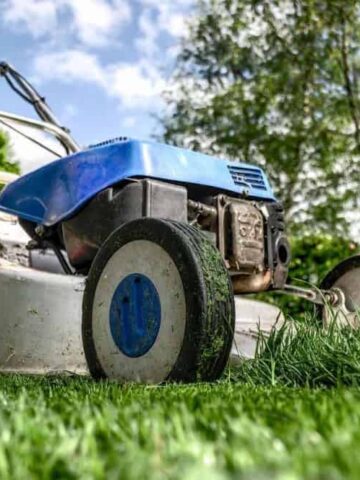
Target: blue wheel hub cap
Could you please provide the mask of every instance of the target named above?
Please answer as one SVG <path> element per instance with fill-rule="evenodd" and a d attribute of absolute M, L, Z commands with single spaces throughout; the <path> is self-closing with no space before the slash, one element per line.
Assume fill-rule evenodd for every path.
<path fill-rule="evenodd" d="M 140 357 L 150 350 L 154 343 L 159 332 L 161 321 L 161 309 L 159 296 L 157 290 L 152 282 L 147 276 L 135 273 L 124 278 L 117 287 L 113 295 L 110 308 L 110 328 L 113 339 L 120 351 L 129 357 Z"/>

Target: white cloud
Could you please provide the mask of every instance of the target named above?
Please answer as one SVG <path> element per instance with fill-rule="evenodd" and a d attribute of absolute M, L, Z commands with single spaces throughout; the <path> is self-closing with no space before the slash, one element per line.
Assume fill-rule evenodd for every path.
<path fill-rule="evenodd" d="M 185 31 L 186 23 L 186 16 L 185 12 L 181 12 L 175 11 L 170 8 L 161 8 L 159 15 L 159 28 L 165 31 L 172 36 L 179 37 L 183 36 Z"/>
<path fill-rule="evenodd" d="M 144 6 L 149 6 L 155 8 L 171 8 L 179 10 L 190 7 L 194 4 L 194 0 L 162 0 L 160 3 L 159 0 L 140 0 L 140 4 Z"/>
<path fill-rule="evenodd" d="M 66 103 L 68 104 L 65 104 L 62 110 L 62 112 L 60 116 L 65 124 L 67 124 L 71 120 L 78 115 L 79 112 L 77 107 L 74 105 L 70 103 Z"/>
<path fill-rule="evenodd" d="M 189 11 L 194 4 L 194 0 L 165 0 L 161 1 L 155 0 L 141 0 L 142 5 L 145 6 L 150 7 L 156 11 L 158 19 L 156 25 L 157 29 L 165 31 L 171 35 L 176 37 L 184 35 L 186 21 L 189 16 Z"/>
<path fill-rule="evenodd" d="M 57 0 L 60 5 L 62 4 L 69 9 L 73 16 L 73 26 L 76 31 L 79 38 L 86 45 L 95 47 L 107 45 L 112 37 L 118 33 L 119 29 L 131 19 L 131 10 L 129 4 L 124 0 L 114 0 L 110 1 L 102 0 Z"/>
<path fill-rule="evenodd" d="M 47 53 L 36 55 L 34 62 L 34 72 L 36 81 L 59 80 L 64 83 L 71 83 L 79 80 L 88 81 L 105 87 L 106 85 L 103 71 L 95 55 L 79 50 L 74 49 L 72 50 L 66 50 L 54 53 Z"/>
<path fill-rule="evenodd" d="M 39 81 L 58 80 L 65 82 L 81 81 L 95 84 L 102 88 L 107 94 L 118 99 L 122 105 L 128 108 L 150 108 L 159 97 L 165 86 L 165 82 L 159 71 L 146 61 L 142 61 L 135 63 L 116 63 L 108 65 L 102 65 L 95 55 L 77 50 L 69 50 L 61 52 L 44 54 L 36 57 L 34 64 L 35 76 Z"/>
<path fill-rule="evenodd" d="M 51 39 L 58 39 L 65 29 L 68 38 L 70 34 L 88 47 L 101 47 L 110 43 L 114 37 L 118 37 L 122 26 L 131 21 L 131 12 L 130 3 L 125 0 L 0 0 L 0 6 L 5 24 L 29 33 L 35 38 L 46 36 Z M 69 22 L 62 21 L 62 15 L 69 15 Z"/>
<path fill-rule="evenodd" d="M 44 44 L 37 54 L 34 61 L 34 74 L 37 81 L 57 80 L 66 83 L 77 81 L 89 82 L 97 85 L 110 95 L 119 99 L 122 105 L 129 108 L 147 107 L 154 105 L 154 101 L 166 86 L 162 68 L 174 60 L 174 48 L 170 46 L 161 51 L 159 40 L 161 33 L 167 33 L 171 36 L 177 37 L 183 34 L 186 17 L 194 0 L 138 0 L 143 9 L 137 20 L 139 35 L 135 36 L 134 42 L 139 58 L 130 62 L 116 62 L 103 64 L 92 49 L 100 46 L 111 45 L 111 39 L 118 35 L 120 28 L 131 20 L 131 0 L 0 0 L 0 7 L 7 24 L 18 27 L 36 37 L 48 36 L 50 43 Z M 67 47 L 74 35 L 78 42 L 71 41 L 75 47 Z"/>
<path fill-rule="evenodd" d="M 150 108 L 159 98 L 161 93 L 165 87 L 165 82 L 158 70 L 146 62 L 142 62 L 134 64 L 120 64 L 112 66 L 108 71 L 109 89 L 110 94 L 120 99 L 122 104 L 128 108 L 137 108 L 135 107 Z"/>
<path fill-rule="evenodd" d="M 135 43 L 139 52 L 148 57 L 155 57 L 161 54 L 164 58 L 164 52 L 161 52 L 159 46 L 159 38 L 161 33 L 165 33 L 172 37 L 178 38 L 184 35 L 186 31 L 186 26 L 191 8 L 194 4 L 194 0 L 165 0 L 161 1 L 155 0 L 140 0 L 143 10 L 138 21 L 138 25 L 140 36 Z M 173 51 L 170 49 L 165 52 L 165 57 L 172 59 Z"/>
<path fill-rule="evenodd" d="M 136 124 L 136 117 L 132 116 L 128 116 L 127 118 L 126 116 L 122 122 L 122 126 L 125 128 L 133 128 Z"/>
<path fill-rule="evenodd" d="M 57 6 L 56 1 L 48 0 L 2 0 L 0 4 L 4 23 L 10 25 L 17 27 L 24 27 L 30 34 L 36 38 L 49 33 L 55 29 L 57 25 Z"/>
<path fill-rule="evenodd" d="M 158 50 L 158 36 L 159 32 L 156 25 L 154 21 L 154 16 L 152 10 L 147 7 L 141 14 L 139 18 L 138 23 L 139 31 L 140 35 L 135 42 L 136 48 L 144 55 L 148 57 L 153 57 L 157 54 Z"/>

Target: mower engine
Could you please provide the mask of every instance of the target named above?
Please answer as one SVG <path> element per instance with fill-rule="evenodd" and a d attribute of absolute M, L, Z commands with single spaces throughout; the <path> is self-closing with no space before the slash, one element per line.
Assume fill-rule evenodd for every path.
<path fill-rule="evenodd" d="M 217 246 L 220 251 L 231 276 L 235 293 L 254 293 L 274 289 L 283 288 L 286 281 L 290 256 L 289 245 L 285 235 L 284 215 L 282 204 L 274 202 L 259 202 L 230 197 L 225 195 L 219 195 L 213 198 L 213 207 L 211 211 L 202 204 L 190 203 L 195 216 L 191 221 L 196 223 L 202 230 L 210 226 Z M 209 224 L 209 217 L 213 218 Z"/>
<path fill-rule="evenodd" d="M 235 293 L 254 293 L 274 289 L 282 289 L 286 281 L 290 256 L 289 246 L 285 233 L 284 217 L 282 204 L 274 202 L 259 202 L 231 197 L 223 194 L 203 197 L 202 201 L 194 200 L 200 196 L 194 189 L 150 179 L 132 180 L 126 184 L 109 188 L 101 192 L 75 216 L 62 224 L 62 240 L 72 266 L 79 272 L 86 272 L 101 245 L 116 228 L 138 218 L 147 217 L 168 219 L 189 223 L 201 229 L 219 250 L 230 273 Z"/>

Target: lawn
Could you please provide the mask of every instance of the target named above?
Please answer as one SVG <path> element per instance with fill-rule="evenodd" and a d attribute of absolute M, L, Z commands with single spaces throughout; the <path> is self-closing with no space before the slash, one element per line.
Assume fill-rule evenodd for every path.
<path fill-rule="evenodd" d="M 359 337 L 350 331 L 326 333 L 303 324 L 296 331 L 290 326 L 274 336 L 256 360 L 226 373 L 221 381 L 215 384 L 153 386 L 122 386 L 109 382 L 97 383 L 87 379 L 72 378 L 0 376 L 0 478 L 27 479 L 31 478 L 132 479 L 203 479 L 242 478 L 247 479 L 360 478 L 360 391 L 358 387 L 358 361 L 351 351 Z"/>

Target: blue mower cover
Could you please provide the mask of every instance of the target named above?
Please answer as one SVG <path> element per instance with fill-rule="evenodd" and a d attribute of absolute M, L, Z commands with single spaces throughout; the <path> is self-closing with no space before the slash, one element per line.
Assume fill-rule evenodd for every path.
<path fill-rule="evenodd" d="M 242 163 L 229 162 L 210 156 L 154 142 L 131 140 L 116 140 L 107 142 L 53 162 L 19 178 L 4 189 L 0 196 L 0 210 L 41 225 L 51 226 L 70 218 L 101 191 L 127 179 L 144 177 L 179 183 L 185 185 L 199 185 L 237 194 L 247 193 L 248 198 L 275 201 L 274 195 L 264 173 L 260 168 Z"/>

